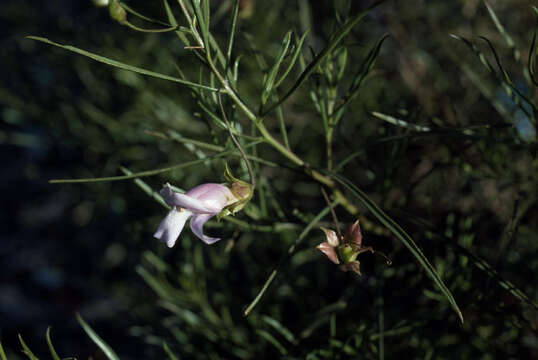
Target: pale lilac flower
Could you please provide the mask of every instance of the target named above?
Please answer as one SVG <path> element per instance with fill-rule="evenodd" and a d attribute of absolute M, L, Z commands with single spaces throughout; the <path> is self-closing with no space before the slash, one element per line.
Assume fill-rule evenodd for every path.
<path fill-rule="evenodd" d="M 332 262 L 336 264 L 340 264 L 339 258 L 337 253 L 335 249 L 339 246 L 340 242 L 336 233 L 332 230 L 321 227 L 321 230 L 325 233 L 327 241 L 322 243 L 317 246 L 317 249 L 324 253 Z"/>
<path fill-rule="evenodd" d="M 339 266 L 342 271 L 351 271 L 360 275 L 360 263 L 357 259 L 357 256 L 362 253 L 368 251 L 373 253 L 377 253 L 386 259 L 389 266 L 392 262 L 382 253 L 375 250 L 370 246 L 366 247 L 362 246 L 362 242 L 363 238 L 358 220 L 349 226 L 343 236 L 337 235 L 335 231 L 321 227 L 321 230 L 325 233 L 326 241 L 317 246 L 317 249 L 324 253 L 328 258 L 331 261 Z"/>
<path fill-rule="evenodd" d="M 221 212 L 225 207 L 239 201 L 229 188 L 222 184 L 210 183 L 206 183 L 195 187 L 184 194 L 174 192 L 169 184 L 166 184 L 160 193 L 167 204 L 172 207 L 167 216 L 163 219 L 154 235 L 154 237 L 165 242 L 170 248 L 174 245 L 182 230 L 187 220 L 192 216 L 190 223 L 191 231 L 199 238 L 207 244 L 212 244 L 221 239 L 207 236 L 203 234 L 203 226 L 208 220 Z"/>

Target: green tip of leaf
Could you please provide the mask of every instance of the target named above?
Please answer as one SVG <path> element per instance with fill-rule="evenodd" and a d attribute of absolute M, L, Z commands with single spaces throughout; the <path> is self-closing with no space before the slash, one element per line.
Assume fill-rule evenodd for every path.
<path fill-rule="evenodd" d="M 76 313 L 76 318 L 79 323 L 83 329 L 93 342 L 102 350 L 106 357 L 110 360 L 119 360 L 118 356 L 108 344 L 88 325 L 82 318 L 79 313 Z"/>
<path fill-rule="evenodd" d="M 46 339 L 49 350 L 50 353 L 53 360 L 60 360 L 60 358 L 57 353 L 53 346 L 50 333 L 51 329 L 50 325 L 47 329 L 46 334 Z"/>

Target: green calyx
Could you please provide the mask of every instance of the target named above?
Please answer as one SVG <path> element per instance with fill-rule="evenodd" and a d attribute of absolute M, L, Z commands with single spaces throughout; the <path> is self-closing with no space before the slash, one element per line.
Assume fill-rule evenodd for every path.
<path fill-rule="evenodd" d="M 250 200 L 252 198 L 254 190 L 252 185 L 244 181 L 234 177 L 231 172 L 227 164 L 226 163 L 225 168 L 224 177 L 232 193 L 237 200 L 231 204 L 225 207 L 217 216 L 219 220 L 223 217 L 229 215 L 233 215 L 237 212 L 243 209 Z"/>
<path fill-rule="evenodd" d="M 344 264 L 348 264 L 354 262 L 356 259 L 360 252 L 355 249 L 350 245 L 349 244 L 345 244 L 337 247 L 337 251 L 339 256 L 340 261 Z"/>
<path fill-rule="evenodd" d="M 109 5 L 109 13 L 111 18 L 117 21 L 122 24 L 126 22 L 126 13 L 125 9 L 121 6 L 117 0 L 112 0 Z"/>

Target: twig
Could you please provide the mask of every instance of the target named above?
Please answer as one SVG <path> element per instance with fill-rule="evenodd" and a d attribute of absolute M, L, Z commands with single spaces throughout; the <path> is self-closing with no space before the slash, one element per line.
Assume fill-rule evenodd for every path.
<path fill-rule="evenodd" d="M 342 239 L 342 235 L 337 217 L 333 207 L 328 196 L 328 195 L 323 186 L 320 186 L 321 191 L 326 202 L 327 203 L 333 219 L 339 239 Z"/>
<path fill-rule="evenodd" d="M 222 101 L 221 95 L 221 91 L 219 89 L 218 94 L 218 99 L 220 108 L 224 121 L 226 122 L 229 133 L 232 140 L 238 149 L 247 167 L 251 184 L 253 189 L 255 186 L 255 181 L 254 176 L 251 165 L 249 161 L 247 156 L 242 147 L 235 137 L 232 131 L 231 125 L 228 119 L 223 106 Z"/>

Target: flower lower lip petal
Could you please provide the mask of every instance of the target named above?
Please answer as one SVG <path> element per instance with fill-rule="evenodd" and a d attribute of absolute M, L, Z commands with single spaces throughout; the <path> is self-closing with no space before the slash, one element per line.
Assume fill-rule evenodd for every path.
<path fill-rule="evenodd" d="M 197 214 L 191 219 L 190 224 L 191 231 L 199 238 L 207 244 L 212 244 L 220 240 L 220 238 L 214 238 L 207 236 L 203 234 L 203 226 L 208 220 L 214 216 L 213 214 Z"/>
<path fill-rule="evenodd" d="M 168 247 L 173 247 L 177 239 L 181 233 L 186 221 L 193 214 L 189 211 L 179 211 L 173 208 L 161 222 L 157 230 L 154 234 L 154 237 L 166 243 Z"/>

